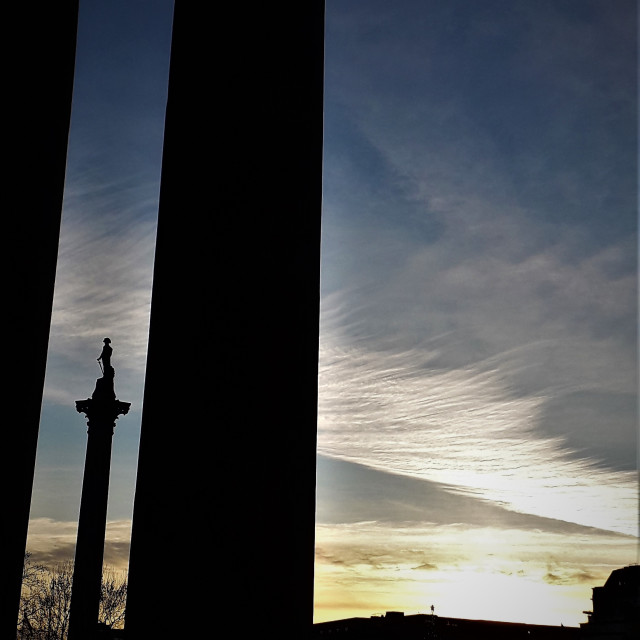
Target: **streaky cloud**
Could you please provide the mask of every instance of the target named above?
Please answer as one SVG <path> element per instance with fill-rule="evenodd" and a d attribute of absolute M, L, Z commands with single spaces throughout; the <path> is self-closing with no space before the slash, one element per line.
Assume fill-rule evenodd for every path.
<path fill-rule="evenodd" d="M 430 366 L 430 361 L 438 349 L 428 341 L 404 350 L 370 342 L 369 336 L 356 341 L 323 323 L 320 355 L 318 452 L 383 470 L 465 488 L 483 497 L 508 504 L 512 510 L 633 534 L 637 526 L 637 486 L 634 472 L 601 467 L 601 458 L 588 458 L 586 450 L 579 452 L 562 432 L 547 433 L 537 428 L 545 406 L 559 393 L 591 388 L 583 378 L 552 380 L 526 393 L 514 393 L 511 382 L 531 367 L 530 349 L 451 369 Z M 551 342 L 546 352 L 554 356 L 561 354 L 560 343 Z M 542 362 L 536 379 L 543 380 L 549 363 Z M 340 312 L 331 317 L 341 319 Z"/>
<path fill-rule="evenodd" d="M 512 511 L 499 504 L 447 485 L 423 479 L 391 473 L 344 460 L 320 455 L 318 459 L 317 523 L 323 525 L 367 522 L 411 527 L 423 525 L 436 526 L 486 527 L 582 536 L 628 537 L 593 527 L 589 527 L 567 521 Z"/>
<path fill-rule="evenodd" d="M 27 551 L 31 553 L 33 561 L 51 567 L 63 562 L 73 561 L 75 554 L 75 548 L 77 532 L 77 522 L 59 521 L 52 518 L 34 518 L 30 520 L 27 542 Z M 107 525 L 105 543 L 105 564 L 116 570 L 126 570 L 128 563 L 131 521 L 109 521 Z"/>

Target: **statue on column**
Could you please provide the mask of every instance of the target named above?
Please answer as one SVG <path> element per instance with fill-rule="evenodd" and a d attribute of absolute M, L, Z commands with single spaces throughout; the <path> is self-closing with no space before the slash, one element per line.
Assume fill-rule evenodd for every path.
<path fill-rule="evenodd" d="M 101 353 L 97 360 L 104 375 L 96 381 L 96 387 L 92 398 L 96 400 L 115 400 L 114 383 L 115 371 L 111 364 L 111 358 L 113 350 L 110 345 L 111 341 L 108 337 L 103 340 L 104 345 Z"/>
<path fill-rule="evenodd" d="M 108 337 L 103 340 L 104 345 L 100 356 L 97 358 L 98 362 L 101 362 L 101 369 L 103 366 L 103 375 L 108 375 L 113 378 L 113 370 L 111 366 L 111 357 L 113 350 L 110 345 L 111 341 Z"/>
<path fill-rule="evenodd" d="M 114 422 L 118 416 L 128 413 L 130 403 L 119 402 L 116 397 L 114 386 L 115 371 L 111 363 L 111 359 L 113 351 L 110 338 L 104 338 L 102 352 L 97 359 L 103 375 L 96 380 L 95 389 L 91 397 L 81 401 L 76 401 L 76 409 L 89 417 L 89 413 L 95 418 L 99 416 L 107 416 L 110 427 L 115 426 Z"/>

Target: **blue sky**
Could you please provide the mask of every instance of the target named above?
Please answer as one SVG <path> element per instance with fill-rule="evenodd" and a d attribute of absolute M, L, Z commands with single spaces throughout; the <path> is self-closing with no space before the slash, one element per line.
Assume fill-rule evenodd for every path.
<path fill-rule="evenodd" d="M 637 94 L 635 2 L 565 1 L 337 2 L 327 2 L 325 152 L 319 426 L 318 519 L 316 582 L 316 619 L 378 613 L 388 609 L 428 612 L 432 603 L 441 614 L 567 624 L 583 622 L 591 591 L 616 564 L 637 562 Z M 502 594 L 486 602 L 481 593 Z"/>
<path fill-rule="evenodd" d="M 113 364 L 116 371 L 115 388 L 119 399 L 132 403 L 130 414 L 118 420 L 113 445 L 109 514 L 110 528 L 128 542 L 133 502 L 146 352 L 171 32 L 172 1 L 155 0 L 151 2 L 116 0 L 109 3 L 81 0 L 76 68 L 63 214 L 49 352 L 37 458 L 28 547 L 56 557 L 74 552 L 75 528 L 67 523 L 77 522 L 86 442 L 86 419 L 75 411 L 75 401 L 90 396 L 101 373 L 97 361 L 104 336 L 112 338 Z M 115 556 L 107 545 L 107 560 L 120 567 L 129 555 L 125 544 Z"/>
<path fill-rule="evenodd" d="M 327 0 L 321 327 L 319 374 L 316 621 L 399 610 L 454 616 L 571 624 L 583 621 L 593 586 L 601 585 L 612 569 L 638 561 L 637 388 L 637 28 L 635 3 L 624 0 L 402 1 Z M 106 560 L 112 565 L 126 567 L 139 433 L 170 40 L 172 2 L 81 1 L 78 59 L 56 291 L 28 546 L 47 560 L 73 554 L 87 426 L 73 404 L 92 393 L 103 337 L 111 337 L 118 398 L 132 403 L 131 413 L 119 419 L 114 440 Z"/>

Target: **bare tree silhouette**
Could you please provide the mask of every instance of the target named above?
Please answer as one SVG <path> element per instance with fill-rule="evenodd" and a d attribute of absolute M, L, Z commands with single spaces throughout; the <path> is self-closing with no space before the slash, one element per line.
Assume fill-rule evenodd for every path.
<path fill-rule="evenodd" d="M 68 632 L 69 614 L 74 566 L 72 561 L 62 562 L 51 568 L 33 561 L 31 552 L 26 552 L 23 573 L 23 583 L 17 628 L 19 640 L 66 640 Z M 106 567 L 103 572 L 99 616 L 99 622 L 111 628 L 119 628 L 123 626 L 127 591 L 127 581 L 122 572 Z"/>

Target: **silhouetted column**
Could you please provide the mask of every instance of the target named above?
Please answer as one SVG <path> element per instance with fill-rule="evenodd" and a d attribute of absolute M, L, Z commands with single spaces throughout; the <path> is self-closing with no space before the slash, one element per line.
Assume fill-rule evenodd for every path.
<path fill-rule="evenodd" d="M 54 2 L 23 2 L 11 0 L 1 4 L 0 19 L 10 37 L 3 38 L 2 76 L 3 132 L 0 207 L 3 212 L 2 229 L 4 267 L 2 271 L 4 391 L 11 400 L 4 417 L 12 433 L 3 439 L 3 532 L 3 568 L 0 574 L 0 638 L 15 638 L 32 490 L 48 344 L 60 226 L 71 106 L 79 0 L 62 0 Z"/>
<path fill-rule="evenodd" d="M 130 403 L 121 402 L 116 399 L 113 385 L 114 369 L 105 363 L 103 377 L 97 380 L 96 388 L 91 398 L 76 402 L 77 411 L 85 414 L 88 420 L 88 436 L 77 538 L 70 615 L 69 640 L 88 640 L 94 637 L 97 630 L 106 524 L 112 439 L 116 419 L 129 411 Z"/>
<path fill-rule="evenodd" d="M 228 635 L 251 638 L 275 633 L 279 640 L 300 640 L 312 629 L 313 595 L 320 223 L 322 175 L 323 0 L 235 3 L 201 4 L 177 0 L 175 8 L 146 375 L 130 556 L 126 628 L 128 640 L 161 637 L 169 620 L 177 626 L 209 628 L 222 623 Z"/>

